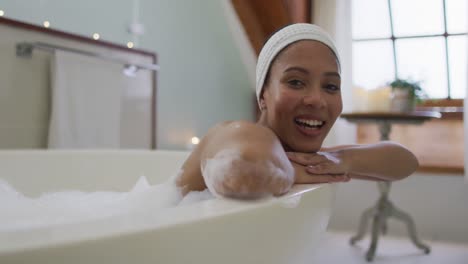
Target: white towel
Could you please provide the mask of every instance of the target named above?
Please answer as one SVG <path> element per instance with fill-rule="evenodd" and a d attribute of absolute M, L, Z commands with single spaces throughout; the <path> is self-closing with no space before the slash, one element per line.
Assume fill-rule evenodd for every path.
<path fill-rule="evenodd" d="M 260 52 L 256 68 L 256 89 L 257 101 L 259 102 L 266 76 L 269 70 L 271 64 L 276 56 L 285 48 L 292 43 L 302 40 L 313 40 L 321 42 L 330 48 L 337 58 L 338 64 L 340 64 L 339 55 L 333 40 L 328 33 L 317 25 L 306 23 L 295 23 L 287 26 L 274 33 L 267 41 Z"/>
<path fill-rule="evenodd" d="M 96 58 L 88 57 L 60 51 L 56 51 L 51 64 L 51 79 L 52 91 L 51 114 L 48 142 L 49 148 L 119 148 L 120 144 L 121 95 L 125 86 L 125 77 L 122 73 L 122 66 Z"/>

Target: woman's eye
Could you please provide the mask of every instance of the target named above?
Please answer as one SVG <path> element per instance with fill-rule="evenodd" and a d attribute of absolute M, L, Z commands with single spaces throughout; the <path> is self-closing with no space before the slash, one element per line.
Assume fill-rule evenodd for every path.
<path fill-rule="evenodd" d="M 290 86 L 295 87 L 301 87 L 305 85 L 304 82 L 301 81 L 296 79 L 292 79 L 294 80 L 289 80 L 288 83 Z"/>
<path fill-rule="evenodd" d="M 325 87 L 326 90 L 332 92 L 336 92 L 340 90 L 340 87 L 336 86 L 338 85 L 331 84 L 327 84 Z"/>

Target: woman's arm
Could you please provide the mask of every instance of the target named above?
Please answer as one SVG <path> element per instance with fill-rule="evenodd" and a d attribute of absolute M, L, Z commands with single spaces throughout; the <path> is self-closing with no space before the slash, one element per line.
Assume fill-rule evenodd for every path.
<path fill-rule="evenodd" d="M 177 185 L 181 187 L 184 195 L 193 190 L 203 190 L 208 187 L 212 193 L 224 196 L 245 199 L 257 198 L 266 195 L 280 195 L 286 193 L 294 183 L 319 183 L 343 181 L 347 180 L 347 176 L 325 175 L 311 176 L 302 165 L 289 161 L 280 142 L 275 134 L 269 129 L 260 125 L 243 121 L 235 121 L 223 123 L 211 128 L 186 161 L 182 167 L 182 172 L 177 181 Z"/>
<path fill-rule="evenodd" d="M 182 167 L 182 173 L 179 177 L 177 183 L 182 189 L 184 194 L 192 190 L 202 190 L 208 187 L 212 192 L 223 196 L 248 199 L 260 197 L 267 194 L 280 195 L 288 191 L 294 181 L 294 170 L 275 134 L 270 129 L 253 123 L 242 121 L 236 121 L 222 123 L 209 130 L 207 134 L 189 157 Z"/>
<path fill-rule="evenodd" d="M 297 162 L 307 167 L 307 171 L 312 174 L 347 174 L 352 178 L 370 180 L 381 180 L 390 181 L 402 179 L 412 174 L 418 167 L 418 162 L 413 153 L 400 144 L 388 141 L 385 141 L 374 144 L 362 145 L 348 145 L 329 148 L 323 148 L 320 152 L 315 154 L 295 153 L 288 153 L 288 157 L 293 161 Z"/>

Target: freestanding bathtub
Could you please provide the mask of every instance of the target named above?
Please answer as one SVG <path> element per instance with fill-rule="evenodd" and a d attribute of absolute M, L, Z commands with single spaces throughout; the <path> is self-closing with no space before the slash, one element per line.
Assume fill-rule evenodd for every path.
<path fill-rule="evenodd" d="M 242 201 L 227 199 L 213 199 L 175 208 L 157 223 L 135 228 L 129 225 L 122 229 L 112 228 L 112 219 L 62 226 L 52 226 L 25 231 L 0 232 L 0 263 L 155 263 L 168 264 L 181 263 L 222 264 L 239 263 L 272 264 L 309 263 L 328 223 L 334 190 L 332 185 L 297 185 L 287 194 L 278 198 L 271 198 L 255 201 Z M 145 175 L 151 184 L 159 183 L 176 173 L 188 154 L 184 152 L 158 151 L 38 151 L 0 151 L 0 178 L 6 180 L 16 189 L 29 196 L 36 196 L 43 192 L 70 189 L 89 191 L 104 190 L 127 191 L 140 175 Z"/>

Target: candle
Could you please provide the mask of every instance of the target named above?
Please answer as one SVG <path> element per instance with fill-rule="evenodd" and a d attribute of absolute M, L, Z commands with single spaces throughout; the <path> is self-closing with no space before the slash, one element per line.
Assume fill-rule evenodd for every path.
<path fill-rule="evenodd" d="M 354 105 L 353 109 L 357 112 L 386 112 L 390 111 L 391 105 L 391 91 L 392 93 L 391 87 L 388 86 L 384 87 L 379 87 L 375 89 L 366 89 L 358 87 L 354 88 L 353 93 Z"/>

